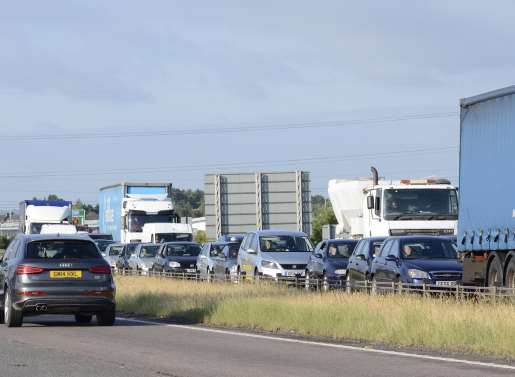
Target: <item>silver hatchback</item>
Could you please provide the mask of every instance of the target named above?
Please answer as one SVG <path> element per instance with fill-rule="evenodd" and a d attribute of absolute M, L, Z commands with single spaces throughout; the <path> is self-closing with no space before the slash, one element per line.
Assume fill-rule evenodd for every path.
<path fill-rule="evenodd" d="M 20 327 L 25 316 L 44 314 L 74 314 L 77 323 L 90 323 L 94 314 L 100 325 L 109 326 L 115 323 L 115 287 L 109 264 L 103 258 L 94 242 L 88 236 L 72 235 L 24 235 L 20 234 L 10 244 L 3 258 L 0 269 L 0 285 L 3 309 L 0 313 L 8 327 Z"/>

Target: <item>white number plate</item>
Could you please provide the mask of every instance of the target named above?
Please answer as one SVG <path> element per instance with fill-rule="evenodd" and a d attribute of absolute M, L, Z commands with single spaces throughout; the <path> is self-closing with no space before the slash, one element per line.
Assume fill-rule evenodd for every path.
<path fill-rule="evenodd" d="M 194 269 L 186 269 L 187 274 L 188 273 L 193 273 L 197 271 Z"/>
<path fill-rule="evenodd" d="M 436 285 L 439 286 L 456 286 L 457 284 L 457 282 L 455 281 L 436 281 Z"/>
<path fill-rule="evenodd" d="M 297 275 L 299 273 L 292 271 L 287 271 L 286 274 L 286 276 L 291 277 L 293 277 Z"/>

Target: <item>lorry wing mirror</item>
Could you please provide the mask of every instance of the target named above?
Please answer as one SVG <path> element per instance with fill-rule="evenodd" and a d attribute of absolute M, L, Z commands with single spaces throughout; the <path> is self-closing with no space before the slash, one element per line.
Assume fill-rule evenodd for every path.
<path fill-rule="evenodd" d="M 367 208 L 370 209 L 374 209 L 374 197 L 372 196 L 367 196 Z"/>
<path fill-rule="evenodd" d="M 380 197 L 376 197 L 375 200 L 375 211 L 379 212 L 381 207 L 381 199 Z"/>

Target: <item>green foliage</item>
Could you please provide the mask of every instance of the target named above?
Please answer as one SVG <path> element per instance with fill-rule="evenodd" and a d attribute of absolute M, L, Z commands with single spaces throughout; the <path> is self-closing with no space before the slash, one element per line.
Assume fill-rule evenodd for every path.
<path fill-rule="evenodd" d="M 337 222 L 332 206 L 328 205 L 327 207 L 320 208 L 317 213 L 314 217 L 312 228 L 312 239 L 315 244 L 322 240 L 322 227 L 327 224 L 336 224 Z"/>
<path fill-rule="evenodd" d="M 8 246 L 10 242 L 10 239 L 8 237 L 4 236 L 0 236 L 0 249 L 3 250 L 7 249 Z"/>
<path fill-rule="evenodd" d="M 321 195 L 313 195 L 311 198 L 312 202 L 312 206 L 313 216 L 316 217 L 316 216 L 320 211 L 321 210 L 326 207 L 326 204 L 330 202 L 323 196 Z"/>
<path fill-rule="evenodd" d="M 184 190 L 173 188 L 172 191 L 172 199 L 174 203 L 175 209 L 179 216 L 184 217 L 200 217 L 204 216 L 204 192 L 201 190 Z"/>
<path fill-rule="evenodd" d="M 90 204 L 85 203 L 78 199 L 73 206 L 73 208 L 78 210 L 83 209 L 86 213 L 86 217 L 90 216 L 94 214 L 98 215 L 99 211 L 99 205 L 97 204 L 94 206 Z"/>
<path fill-rule="evenodd" d="M 207 242 L 207 236 L 206 232 L 202 231 L 197 231 L 194 236 L 194 241 L 198 243 L 203 244 Z"/>

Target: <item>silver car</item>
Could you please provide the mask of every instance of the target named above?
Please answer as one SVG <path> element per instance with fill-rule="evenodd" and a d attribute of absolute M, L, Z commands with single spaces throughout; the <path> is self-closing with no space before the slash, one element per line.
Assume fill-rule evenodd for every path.
<path fill-rule="evenodd" d="M 310 253 L 313 249 L 313 245 L 307 235 L 302 232 L 280 231 L 266 230 L 247 233 L 242 243 L 238 255 L 238 265 L 237 270 L 239 274 L 257 278 L 265 276 L 274 278 L 304 276 Z"/>
<path fill-rule="evenodd" d="M 152 270 L 156 255 L 159 250 L 160 246 L 159 244 L 146 243 L 142 243 L 137 246 L 134 254 L 132 254 L 128 260 L 128 264 L 130 269 L 134 270 L 140 273 L 147 273 Z"/>
<path fill-rule="evenodd" d="M 109 264 L 113 270 L 116 270 L 116 264 L 120 256 L 123 251 L 125 245 L 120 243 L 111 243 L 111 244 L 107 246 L 105 250 L 101 253 L 104 258 Z"/>

